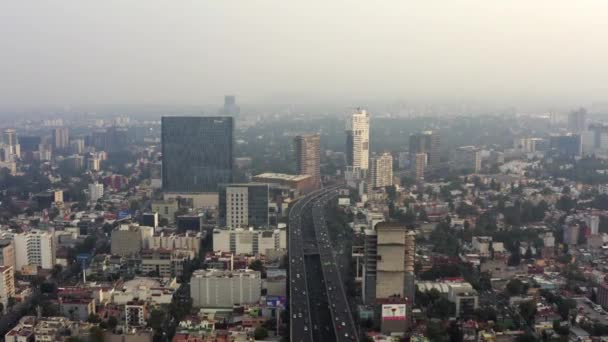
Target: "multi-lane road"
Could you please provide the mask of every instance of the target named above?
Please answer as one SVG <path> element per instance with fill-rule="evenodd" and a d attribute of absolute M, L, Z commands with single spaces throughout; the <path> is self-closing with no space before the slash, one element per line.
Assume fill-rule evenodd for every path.
<path fill-rule="evenodd" d="M 336 266 L 335 258 L 326 225 L 324 208 L 329 201 L 335 199 L 338 193 L 336 187 L 330 187 L 312 193 L 301 199 L 291 208 L 289 218 L 289 237 L 288 244 L 289 266 L 289 301 L 290 323 L 290 341 L 298 342 L 319 341 L 358 341 L 356 331 L 340 275 Z"/>

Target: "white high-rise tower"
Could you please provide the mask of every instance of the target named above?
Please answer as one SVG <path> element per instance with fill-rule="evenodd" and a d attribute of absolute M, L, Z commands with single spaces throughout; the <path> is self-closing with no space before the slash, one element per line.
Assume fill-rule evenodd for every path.
<path fill-rule="evenodd" d="M 347 156 L 347 165 L 352 167 L 355 170 L 359 170 L 363 172 L 367 172 L 369 165 L 369 115 L 366 110 L 357 109 L 347 122 L 346 126 L 347 144 L 346 148 Z"/>

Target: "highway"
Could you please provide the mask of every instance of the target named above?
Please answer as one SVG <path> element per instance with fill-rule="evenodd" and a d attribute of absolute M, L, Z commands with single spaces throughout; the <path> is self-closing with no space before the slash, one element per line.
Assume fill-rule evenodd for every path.
<path fill-rule="evenodd" d="M 290 211 L 289 220 L 288 254 L 289 258 L 289 301 L 290 323 L 290 341 L 300 342 L 317 341 L 359 341 L 341 279 L 337 269 L 329 238 L 322 208 L 330 200 L 337 196 L 337 187 L 330 187 L 313 192 L 295 203 Z"/>

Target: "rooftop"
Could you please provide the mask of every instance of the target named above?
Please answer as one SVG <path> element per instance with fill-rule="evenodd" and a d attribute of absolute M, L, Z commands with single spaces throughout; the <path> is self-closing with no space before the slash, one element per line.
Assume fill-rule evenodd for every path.
<path fill-rule="evenodd" d="M 274 173 L 263 173 L 258 175 L 254 176 L 254 178 L 258 178 L 273 179 L 285 181 L 299 181 L 310 178 L 312 176 L 308 175 L 296 175 L 292 174 Z"/>

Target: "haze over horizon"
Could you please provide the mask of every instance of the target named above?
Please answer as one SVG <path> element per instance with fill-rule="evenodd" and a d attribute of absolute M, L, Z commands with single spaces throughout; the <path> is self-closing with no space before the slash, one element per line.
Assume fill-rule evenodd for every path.
<path fill-rule="evenodd" d="M 381 6 L 374 2 L 358 0 L 287 2 L 276 0 L 244 1 L 89 1 L 75 0 L 36 2 L 10 0 L 0 3 L 0 76 L 0 107 L 28 107 L 118 104 L 161 104 L 174 105 L 219 104 L 224 94 L 237 94 L 239 102 L 251 103 L 393 101 L 467 101 L 516 105 L 571 106 L 605 101 L 608 93 L 608 20 L 608 2 L 587 0 L 486 1 L 482 0 L 424 1 L 383 1 Z"/>

